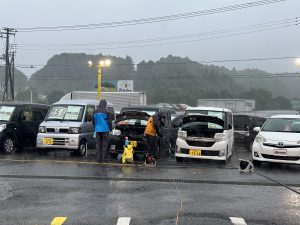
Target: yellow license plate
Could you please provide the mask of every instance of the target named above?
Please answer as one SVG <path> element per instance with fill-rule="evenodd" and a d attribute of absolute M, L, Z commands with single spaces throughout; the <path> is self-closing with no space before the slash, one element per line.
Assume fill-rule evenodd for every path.
<path fill-rule="evenodd" d="M 201 150 L 197 150 L 191 149 L 189 151 L 189 155 L 196 156 L 201 156 Z"/>
<path fill-rule="evenodd" d="M 130 141 L 131 142 L 129 142 L 131 146 L 132 144 L 132 147 L 137 147 L 137 141 Z"/>
<path fill-rule="evenodd" d="M 53 145 L 54 142 L 53 138 L 43 138 L 43 144 L 48 145 Z"/>

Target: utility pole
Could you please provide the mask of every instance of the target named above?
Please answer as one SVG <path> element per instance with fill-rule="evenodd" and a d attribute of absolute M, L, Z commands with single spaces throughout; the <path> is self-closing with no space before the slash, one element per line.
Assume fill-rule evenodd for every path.
<path fill-rule="evenodd" d="M 12 35 L 14 36 L 16 32 L 16 30 L 12 28 L 3 28 L 1 32 L 0 31 L 1 37 L 6 39 L 6 44 L 4 57 L 5 63 L 5 76 L 4 91 L 2 101 L 14 100 L 14 79 L 12 76 L 12 75 L 14 72 L 14 68 L 11 67 L 14 66 L 14 54 L 15 53 L 11 54 L 10 49 L 10 38 Z"/>

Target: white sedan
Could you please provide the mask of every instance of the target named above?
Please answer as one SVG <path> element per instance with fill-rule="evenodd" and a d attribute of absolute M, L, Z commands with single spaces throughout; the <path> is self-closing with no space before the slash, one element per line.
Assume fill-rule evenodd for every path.
<path fill-rule="evenodd" d="M 254 164 L 259 165 L 263 162 L 271 162 L 293 164 L 300 164 L 300 115 L 277 115 L 269 118 L 261 128 L 257 127 L 253 130 L 258 133 L 254 141 L 252 148 L 252 156 Z"/>

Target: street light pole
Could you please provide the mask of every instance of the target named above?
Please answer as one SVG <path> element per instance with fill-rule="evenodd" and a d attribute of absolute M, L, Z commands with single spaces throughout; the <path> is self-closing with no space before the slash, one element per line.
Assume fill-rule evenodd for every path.
<path fill-rule="evenodd" d="M 101 100 L 101 93 L 102 89 L 101 91 L 102 81 L 102 68 L 105 67 L 110 67 L 111 63 L 112 62 L 108 59 L 104 60 L 100 60 L 98 63 L 98 67 L 97 65 L 98 70 L 97 77 L 97 93 L 98 91 L 97 99 L 100 100 Z M 92 61 L 88 61 L 89 68 L 90 67 L 94 66 Z"/>

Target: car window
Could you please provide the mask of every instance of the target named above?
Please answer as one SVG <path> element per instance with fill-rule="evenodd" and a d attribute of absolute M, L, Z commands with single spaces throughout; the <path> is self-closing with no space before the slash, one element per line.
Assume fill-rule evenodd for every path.
<path fill-rule="evenodd" d="M 93 105 L 88 105 L 86 110 L 85 121 L 89 120 L 88 119 L 88 117 L 93 118 L 93 115 L 95 111 L 95 106 Z"/>
<path fill-rule="evenodd" d="M 21 119 L 22 121 L 26 121 L 30 122 L 28 121 L 33 121 L 33 111 L 32 107 L 28 106 L 24 107 L 24 108 L 21 114 Z"/>

